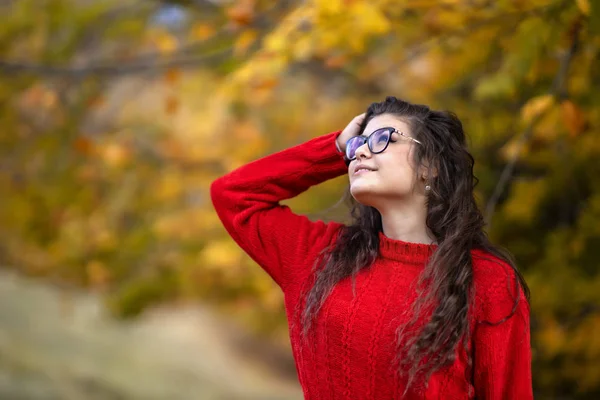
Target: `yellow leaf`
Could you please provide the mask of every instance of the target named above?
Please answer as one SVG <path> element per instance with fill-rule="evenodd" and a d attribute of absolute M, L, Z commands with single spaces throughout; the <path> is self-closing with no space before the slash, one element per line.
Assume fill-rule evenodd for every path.
<path fill-rule="evenodd" d="M 352 36 L 348 37 L 347 43 L 351 50 L 352 50 L 356 53 L 362 53 L 365 49 L 365 37 L 357 35 L 350 35 Z"/>
<path fill-rule="evenodd" d="M 50 108 L 56 105 L 58 98 L 56 92 L 48 90 L 45 94 L 43 98 L 43 105 L 48 108 Z"/>
<path fill-rule="evenodd" d="M 172 35 L 166 32 L 161 32 L 154 37 L 156 47 L 158 48 L 161 53 L 165 54 L 169 54 L 176 50 L 177 46 L 177 39 Z"/>
<path fill-rule="evenodd" d="M 501 156 L 503 160 L 507 161 L 512 159 L 519 154 L 520 152 L 522 156 L 526 155 L 528 150 L 527 146 L 521 146 L 516 139 L 510 141 L 503 146 L 499 151 Z"/>
<path fill-rule="evenodd" d="M 102 262 L 95 260 L 91 260 L 86 266 L 86 270 L 89 282 L 92 286 L 97 287 L 103 287 L 109 282 L 110 278 L 110 273 L 106 267 Z"/>
<path fill-rule="evenodd" d="M 342 12 L 344 5 L 342 0 L 316 0 L 316 5 L 319 11 L 324 14 L 338 14 Z"/>
<path fill-rule="evenodd" d="M 313 53 L 314 47 L 312 41 L 310 37 L 302 37 L 294 43 L 293 54 L 297 60 L 304 61 L 309 60 Z"/>
<path fill-rule="evenodd" d="M 552 106 L 554 102 L 554 96 L 549 94 L 547 95 L 543 95 L 532 98 L 522 107 L 521 111 L 521 115 L 522 119 L 525 123 L 529 123 L 535 118 L 539 116 Z"/>
<path fill-rule="evenodd" d="M 361 33 L 374 34 L 382 34 L 387 32 L 390 30 L 391 26 L 390 22 L 383 12 L 375 6 L 366 2 L 357 2 L 352 4 L 351 10 L 357 24 L 357 28 Z"/>
<path fill-rule="evenodd" d="M 236 245 L 230 240 L 222 240 L 220 241 L 211 241 L 202 252 L 201 255 L 202 261 L 204 261 L 207 268 L 214 268 L 218 269 L 225 268 L 230 268 L 240 262 L 240 252 Z"/>
<path fill-rule="evenodd" d="M 327 31 L 320 32 L 318 36 L 317 43 L 319 53 L 325 54 L 333 48 L 337 47 L 343 40 L 340 36 L 338 32 L 334 31 L 326 30 Z"/>
<path fill-rule="evenodd" d="M 181 178 L 176 172 L 172 171 L 167 171 L 160 177 L 155 185 L 155 194 L 162 202 L 168 201 L 172 201 L 182 194 L 183 188 Z"/>
<path fill-rule="evenodd" d="M 540 116 L 533 128 L 533 135 L 537 140 L 541 140 L 547 142 L 555 141 L 557 136 L 562 132 L 561 127 L 561 110 L 557 107 L 550 107 Z"/>
<path fill-rule="evenodd" d="M 120 144 L 116 143 L 110 143 L 105 145 L 101 152 L 101 156 L 104 161 L 111 167 L 118 167 L 122 166 L 126 162 L 127 162 L 131 155 L 128 149 L 124 146 Z"/>
<path fill-rule="evenodd" d="M 590 14 L 591 9 L 590 5 L 589 0 L 576 0 L 577 5 L 580 10 L 584 15 L 589 16 Z"/>
<path fill-rule="evenodd" d="M 176 216 L 170 215 L 164 215 L 160 217 L 152 224 L 151 229 L 154 234 L 160 238 L 164 238 L 171 237 L 175 236 L 178 229 L 178 221 Z"/>
<path fill-rule="evenodd" d="M 107 229 L 102 229 L 95 233 L 94 237 L 94 241 L 98 248 L 103 250 L 107 250 L 115 248 L 119 244 L 115 235 L 111 230 Z"/>
<path fill-rule="evenodd" d="M 530 223 L 536 216 L 539 209 L 539 205 L 544 198 L 547 187 L 546 181 L 541 179 L 536 180 L 519 180 L 513 183 L 510 196 L 504 206 L 504 215 L 507 219 L 524 223 Z"/>
<path fill-rule="evenodd" d="M 552 356 L 561 352 L 565 343 L 566 335 L 563 328 L 554 319 L 546 318 L 540 324 L 537 335 L 537 339 L 547 356 Z"/>
<path fill-rule="evenodd" d="M 258 35 L 256 31 L 249 29 L 240 34 L 235 42 L 234 47 L 234 55 L 241 56 L 245 54 L 250 46 L 254 43 Z"/>
<path fill-rule="evenodd" d="M 266 37 L 264 43 L 264 47 L 267 52 L 280 52 L 286 48 L 287 44 L 286 38 L 279 34 L 273 33 Z"/>

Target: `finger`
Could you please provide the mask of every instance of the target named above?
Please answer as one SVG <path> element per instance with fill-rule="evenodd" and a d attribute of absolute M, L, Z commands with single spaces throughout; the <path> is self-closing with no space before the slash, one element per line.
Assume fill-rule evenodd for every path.
<path fill-rule="evenodd" d="M 353 122 L 357 124 L 357 125 L 361 125 L 364 120 L 365 116 L 364 112 L 363 114 L 356 116 L 353 120 Z"/>

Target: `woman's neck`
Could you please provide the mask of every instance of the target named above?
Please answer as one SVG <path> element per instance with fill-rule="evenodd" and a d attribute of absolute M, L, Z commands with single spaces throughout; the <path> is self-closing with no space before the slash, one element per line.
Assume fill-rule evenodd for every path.
<path fill-rule="evenodd" d="M 425 223 L 426 213 L 421 210 L 410 210 L 405 209 L 401 210 L 387 210 L 382 214 L 382 223 L 384 235 L 391 239 L 400 240 L 405 242 L 429 244 L 437 244 L 436 238 L 428 228 Z"/>

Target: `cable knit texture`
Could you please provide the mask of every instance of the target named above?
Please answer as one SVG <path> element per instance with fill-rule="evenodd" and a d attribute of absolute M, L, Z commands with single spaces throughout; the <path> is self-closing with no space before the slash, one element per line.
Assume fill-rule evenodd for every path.
<path fill-rule="evenodd" d="M 299 380 L 306 399 L 400 399 L 406 384 L 406 379 L 395 373 L 393 363 L 397 327 L 409 320 L 407 313 L 416 298 L 415 282 L 436 246 L 391 239 L 379 232 L 380 247 L 379 256 L 373 265 L 356 275 L 356 292 L 353 296 L 351 277 L 339 282 L 328 297 L 316 320 L 314 333 L 307 344 L 300 341 L 299 314 L 294 312 L 299 301 L 305 300 L 301 294 L 313 282 L 312 266 L 320 250 L 333 243 L 343 225 L 336 222 L 311 221 L 305 216 L 294 214 L 289 207 L 278 202 L 294 197 L 315 185 L 348 172 L 335 140 L 341 132 L 337 131 L 317 137 L 306 142 L 251 162 L 215 180 L 210 189 L 213 205 L 227 231 L 240 247 L 268 273 L 284 292 L 291 344 Z M 470 315 L 472 322 L 471 339 L 473 368 L 468 371 L 466 350 L 461 346 L 457 349 L 455 363 L 431 375 L 427 388 L 409 390 L 403 399 L 532 399 L 529 306 L 510 266 L 489 254 L 475 248 L 472 252 L 475 292 L 475 301 Z M 487 325 L 481 321 L 497 322 L 511 314 L 517 295 L 519 299 L 514 313 L 508 320 L 496 325 Z"/>

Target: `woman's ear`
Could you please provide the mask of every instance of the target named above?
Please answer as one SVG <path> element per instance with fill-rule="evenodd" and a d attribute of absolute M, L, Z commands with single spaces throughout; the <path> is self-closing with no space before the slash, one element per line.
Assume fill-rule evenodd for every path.
<path fill-rule="evenodd" d="M 438 171 L 437 167 L 430 167 L 428 161 L 423 161 L 423 165 L 420 168 L 420 176 L 422 180 L 426 181 L 428 178 L 430 176 L 434 178 L 438 176 Z"/>
<path fill-rule="evenodd" d="M 433 178 L 437 177 L 438 175 L 438 171 L 436 167 L 433 167 L 431 170 L 431 174 Z"/>

